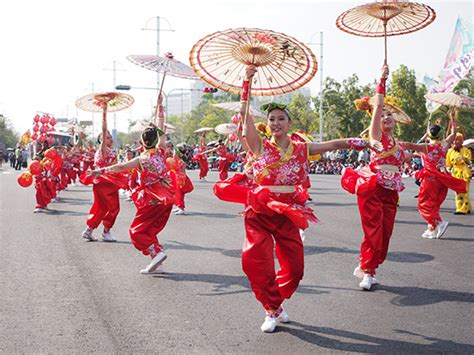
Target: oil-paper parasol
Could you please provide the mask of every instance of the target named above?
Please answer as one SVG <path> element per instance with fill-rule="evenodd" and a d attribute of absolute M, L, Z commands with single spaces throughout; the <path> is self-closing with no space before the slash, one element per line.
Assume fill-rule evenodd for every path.
<path fill-rule="evenodd" d="M 193 132 L 196 133 L 200 133 L 205 132 L 214 131 L 214 128 L 210 127 L 203 127 L 198 129 L 197 129 Z"/>
<path fill-rule="evenodd" d="M 230 123 L 223 123 L 225 124 L 221 124 L 215 127 L 215 131 L 219 134 L 227 135 L 230 134 L 234 133 L 237 129 L 238 128 L 236 124 Z"/>
<path fill-rule="evenodd" d="M 339 16 L 336 21 L 337 27 L 342 30 L 351 34 L 364 37 L 384 37 L 384 42 L 385 56 L 384 63 L 387 64 L 387 37 L 390 36 L 406 34 L 419 30 L 427 26 L 435 20 L 436 14 L 432 8 L 426 5 L 419 3 L 415 3 L 404 0 L 392 1 L 381 0 L 355 7 L 346 11 Z"/>
<path fill-rule="evenodd" d="M 76 100 L 76 107 L 85 111 L 96 112 L 101 112 L 106 111 L 111 112 L 115 112 L 123 110 L 131 106 L 135 102 L 132 96 L 127 94 L 115 92 L 103 92 L 101 93 L 94 93 L 86 95 Z"/>
<path fill-rule="evenodd" d="M 258 69 L 252 83 L 251 94 L 259 96 L 268 96 L 282 94 L 295 90 L 303 86 L 313 78 L 317 70 L 317 62 L 315 56 L 307 46 L 294 38 L 278 32 L 253 28 L 237 28 L 213 33 L 199 40 L 193 47 L 190 53 L 190 65 L 199 77 L 213 86 L 225 91 L 240 94 L 246 67 L 251 64 L 255 65 Z"/>
<path fill-rule="evenodd" d="M 173 54 L 168 52 L 164 56 L 148 55 L 130 55 L 126 57 L 129 61 L 135 64 L 152 71 L 158 72 L 163 74 L 160 91 L 161 93 L 166 74 L 169 75 L 180 78 L 197 80 L 199 78 L 193 70 L 187 65 L 179 61 L 174 58 Z"/>
<path fill-rule="evenodd" d="M 219 103 L 213 104 L 213 106 L 234 112 L 239 112 L 240 110 L 241 103 L 239 102 L 223 102 Z M 249 111 L 252 115 L 253 116 L 264 116 L 265 114 L 259 110 L 252 107 L 251 108 L 250 106 Z"/>
<path fill-rule="evenodd" d="M 445 106 L 459 110 L 474 110 L 474 98 L 456 93 L 447 92 L 445 93 L 430 93 L 425 95 L 425 98 L 429 100 Z"/>
<path fill-rule="evenodd" d="M 108 111 L 112 112 L 116 112 L 127 108 L 131 106 L 134 102 L 133 97 L 127 94 L 120 93 L 114 92 L 103 92 L 99 93 L 94 93 L 86 95 L 76 100 L 75 104 L 77 108 L 87 111 L 94 112 L 102 112 L 103 119 L 106 119 L 107 113 Z"/>
<path fill-rule="evenodd" d="M 199 40 L 192 48 L 190 54 L 190 60 L 191 66 L 201 79 L 213 86 L 225 91 L 241 94 L 241 101 L 247 102 L 244 118 L 244 136 L 246 133 L 246 125 L 249 108 L 250 95 L 267 96 L 282 94 L 296 90 L 310 81 L 314 76 L 317 70 L 317 61 L 310 48 L 296 39 L 285 34 L 272 31 L 253 28 L 237 28 L 213 33 Z M 246 67 L 252 64 L 258 69 L 251 83 L 245 82 Z"/>

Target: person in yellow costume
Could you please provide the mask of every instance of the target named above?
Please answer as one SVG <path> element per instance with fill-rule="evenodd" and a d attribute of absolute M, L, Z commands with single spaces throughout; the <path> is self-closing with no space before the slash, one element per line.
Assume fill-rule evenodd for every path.
<path fill-rule="evenodd" d="M 448 169 L 454 177 L 466 181 L 467 189 L 467 193 L 456 193 L 456 210 L 454 214 L 464 215 L 470 213 L 472 208 L 471 202 L 469 196 L 469 185 L 472 174 L 469 165 L 471 164 L 472 158 L 471 152 L 468 147 L 463 147 L 462 145 L 464 138 L 461 133 L 457 133 L 455 140 L 451 149 L 448 150 L 446 158 L 446 164 Z"/>

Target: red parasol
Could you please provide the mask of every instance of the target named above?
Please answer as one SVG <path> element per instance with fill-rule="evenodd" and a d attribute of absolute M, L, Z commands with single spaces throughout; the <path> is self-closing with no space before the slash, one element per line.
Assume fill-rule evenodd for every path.
<path fill-rule="evenodd" d="M 384 63 L 387 64 L 387 36 L 401 35 L 413 32 L 421 29 L 427 26 L 435 20 L 436 14 L 432 8 L 426 5 L 419 3 L 414 3 L 404 0 L 393 1 L 379 0 L 379 1 L 363 5 L 350 9 L 343 13 L 337 18 L 336 23 L 337 27 L 341 30 L 358 36 L 369 37 L 384 37 L 384 42 L 385 56 Z"/>

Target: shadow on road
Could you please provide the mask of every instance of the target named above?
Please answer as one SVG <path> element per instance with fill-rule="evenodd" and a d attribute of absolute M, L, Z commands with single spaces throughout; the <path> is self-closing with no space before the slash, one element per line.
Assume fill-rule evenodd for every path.
<path fill-rule="evenodd" d="M 192 282 L 207 283 L 213 285 L 212 293 L 198 294 L 202 296 L 218 296 L 241 293 L 251 292 L 250 286 L 246 276 L 236 276 L 217 274 L 202 274 L 180 273 L 164 273 L 156 275 L 152 276 L 156 278 L 172 280 L 178 282 Z M 328 291 L 320 291 L 317 286 L 305 285 L 299 285 L 297 293 L 318 295 L 328 293 Z M 235 290 L 230 290 L 236 287 L 240 289 Z"/>
<path fill-rule="evenodd" d="M 397 295 L 391 302 L 392 304 L 400 306 L 418 306 L 434 304 L 442 302 L 457 302 L 474 303 L 474 294 L 466 292 L 451 291 L 449 290 L 433 289 L 409 286 L 405 287 L 401 287 L 380 285 L 378 290 L 387 292 Z"/>
<path fill-rule="evenodd" d="M 166 244 L 166 247 L 173 250 L 201 251 L 218 252 L 225 256 L 236 258 L 240 258 L 242 253 L 240 249 L 229 249 L 231 250 L 215 247 L 208 247 L 193 245 L 175 241 L 169 241 L 173 244 Z M 421 263 L 430 261 L 434 259 L 433 255 L 411 252 L 390 252 L 386 260 L 393 262 L 414 263 Z M 305 255 L 307 256 L 326 253 L 336 253 L 358 255 L 360 251 L 343 247 L 325 247 L 311 246 L 305 245 Z"/>
<path fill-rule="evenodd" d="M 426 226 L 426 222 L 422 221 L 412 221 L 400 220 L 396 220 L 395 223 L 399 224 L 418 225 L 422 225 Z M 472 228 L 472 225 L 461 224 L 461 223 L 450 222 L 447 230 L 449 230 L 449 226 L 458 227 L 468 227 Z M 417 234 L 421 234 L 423 231 L 422 232 L 420 228 L 420 232 Z"/>
<path fill-rule="evenodd" d="M 474 353 L 474 346 L 470 344 L 457 343 L 452 341 L 425 336 L 407 332 L 407 334 L 421 336 L 424 340 L 432 342 L 429 344 L 423 344 L 406 341 L 380 338 L 366 334 L 359 333 L 338 329 L 308 325 L 293 321 L 287 326 L 278 327 L 276 332 L 284 332 L 292 335 L 304 341 L 332 351 L 336 350 L 340 351 L 362 353 L 416 353 L 420 354 L 431 353 L 440 353 L 444 352 L 453 353 Z"/>
<path fill-rule="evenodd" d="M 82 212 L 70 211 L 66 211 L 49 209 L 45 212 L 45 214 L 52 215 L 57 215 L 76 216 L 88 216 L 88 213 Z"/>
<path fill-rule="evenodd" d="M 218 213 L 206 213 L 194 212 L 190 212 L 186 211 L 186 215 L 189 216 L 199 216 L 215 218 L 235 218 L 239 217 L 238 214 L 234 214 Z"/>

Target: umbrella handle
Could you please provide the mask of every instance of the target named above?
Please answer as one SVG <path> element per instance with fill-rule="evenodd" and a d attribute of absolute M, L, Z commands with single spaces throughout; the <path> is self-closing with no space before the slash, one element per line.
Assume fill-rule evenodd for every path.
<path fill-rule="evenodd" d="M 163 87 L 166 75 L 166 72 L 164 72 L 161 84 L 158 95 L 160 95 L 162 92 Z"/>
<path fill-rule="evenodd" d="M 384 65 L 387 65 L 387 22 L 385 19 L 383 23 L 384 29 Z"/>
<path fill-rule="evenodd" d="M 245 111 L 243 119 L 243 124 L 242 135 L 244 138 L 247 134 L 247 120 L 249 113 L 250 106 L 251 92 L 252 80 L 250 80 L 247 86 L 243 85 L 243 91 L 241 96 L 241 100 L 245 102 Z"/>

